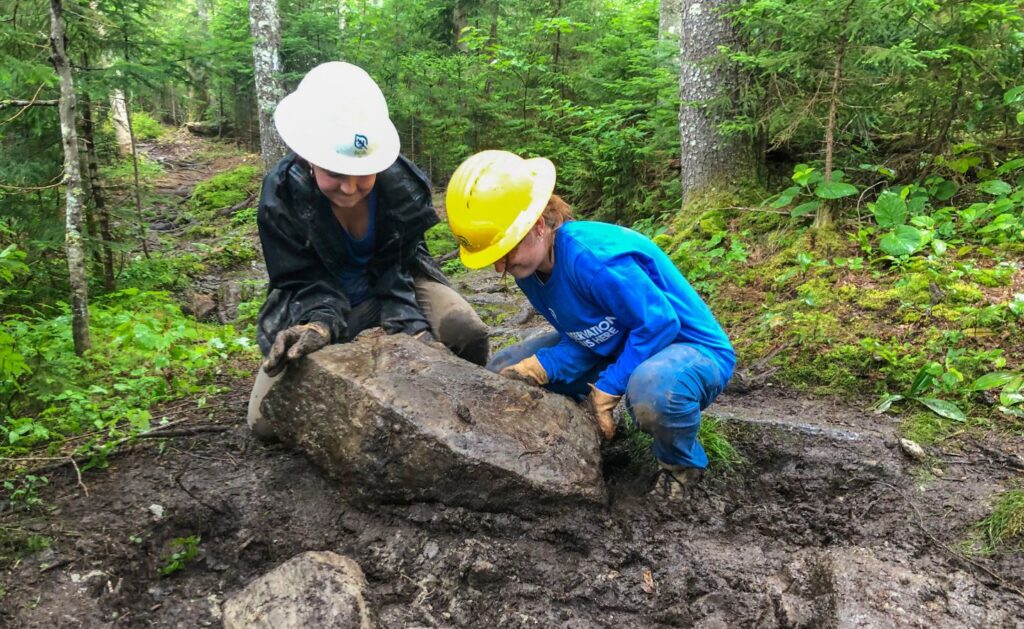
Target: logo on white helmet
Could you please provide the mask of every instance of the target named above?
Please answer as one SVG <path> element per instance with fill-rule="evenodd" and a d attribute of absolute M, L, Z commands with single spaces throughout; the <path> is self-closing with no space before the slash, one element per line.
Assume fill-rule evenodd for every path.
<path fill-rule="evenodd" d="M 356 133 L 351 142 L 342 143 L 335 145 L 335 153 L 339 155 L 354 157 L 361 157 L 366 156 L 369 152 L 369 140 L 367 135 Z"/>

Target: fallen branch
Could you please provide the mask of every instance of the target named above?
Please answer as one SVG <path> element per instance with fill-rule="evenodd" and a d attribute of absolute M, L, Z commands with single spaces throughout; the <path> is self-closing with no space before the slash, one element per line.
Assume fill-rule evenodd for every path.
<path fill-rule="evenodd" d="M 455 258 L 459 252 L 459 248 L 452 251 L 434 258 L 436 262 L 441 263 Z"/>

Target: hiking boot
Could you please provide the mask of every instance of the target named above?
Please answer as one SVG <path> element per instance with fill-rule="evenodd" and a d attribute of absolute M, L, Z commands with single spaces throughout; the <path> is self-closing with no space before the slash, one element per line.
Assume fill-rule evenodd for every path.
<path fill-rule="evenodd" d="M 690 490 L 698 485 L 704 476 L 705 469 L 665 464 L 659 462 L 660 468 L 655 477 L 655 485 L 650 495 L 672 501 L 679 501 L 688 498 L 690 494 Z"/>

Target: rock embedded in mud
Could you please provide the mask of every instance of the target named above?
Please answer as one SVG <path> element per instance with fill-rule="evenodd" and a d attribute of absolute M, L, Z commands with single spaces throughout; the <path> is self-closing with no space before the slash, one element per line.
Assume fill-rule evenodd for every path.
<path fill-rule="evenodd" d="M 329 346 L 292 365 L 264 400 L 261 412 L 282 440 L 301 449 L 330 474 L 348 485 L 357 497 L 374 500 L 405 502 L 427 501 L 491 511 L 526 513 L 571 503 L 604 503 L 606 495 L 600 468 L 599 440 L 596 427 L 580 408 L 568 398 L 501 377 L 402 334 L 390 336 L 361 337 L 352 343 Z"/>
<path fill-rule="evenodd" d="M 362 570 L 353 560 L 335 553 L 310 551 L 294 557 L 250 583 L 222 604 L 224 629 L 268 629 L 282 627 L 347 627 L 365 629 L 372 627 L 369 611 L 362 594 L 366 584 Z"/>
<path fill-rule="evenodd" d="M 899 441 L 900 448 L 908 457 L 915 461 L 920 462 L 924 461 L 927 457 L 926 453 L 919 444 L 909 439 L 901 438 Z"/>

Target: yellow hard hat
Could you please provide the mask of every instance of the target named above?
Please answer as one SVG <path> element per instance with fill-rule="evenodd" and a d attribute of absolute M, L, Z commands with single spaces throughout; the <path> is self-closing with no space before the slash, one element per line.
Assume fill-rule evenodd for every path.
<path fill-rule="evenodd" d="M 489 150 L 475 154 L 463 162 L 452 176 L 447 189 L 446 204 L 449 226 L 459 243 L 461 260 L 467 268 L 481 268 L 499 261 L 524 238 L 540 217 L 554 189 L 556 174 L 554 164 L 545 158 L 524 159 L 508 151 Z"/>

